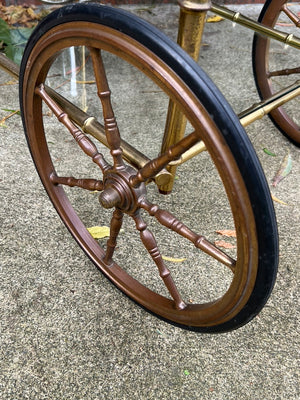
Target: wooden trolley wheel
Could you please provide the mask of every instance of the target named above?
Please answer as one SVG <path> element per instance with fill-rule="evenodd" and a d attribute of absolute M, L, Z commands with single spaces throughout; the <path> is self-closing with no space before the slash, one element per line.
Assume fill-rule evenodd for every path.
<path fill-rule="evenodd" d="M 126 12 L 99 5 L 77 4 L 55 11 L 40 24 L 29 41 L 23 57 L 20 74 L 20 98 L 23 122 L 31 154 L 46 191 L 67 228 L 97 267 L 125 294 L 152 313 L 172 323 L 190 329 L 207 332 L 217 332 L 237 328 L 252 319 L 265 304 L 274 284 L 278 255 L 276 225 L 272 203 L 264 176 L 254 151 L 237 118 L 221 94 L 197 64 L 174 43 L 150 24 Z M 165 107 L 170 97 L 187 117 L 188 125 L 184 138 L 160 155 L 163 132 L 161 121 L 165 115 Z M 165 167 L 202 140 L 208 151 L 178 167 L 173 192 L 168 196 L 161 195 L 156 186 L 157 182 L 168 178 Z M 71 89 L 72 79 L 62 75 L 61 57 L 65 57 L 66 52 L 84 54 L 84 62 L 69 69 L 75 73 L 76 88 Z M 225 250 L 217 244 L 216 232 L 229 219 L 236 232 L 232 250 Z M 109 240 L 93 238 L 86 228 L 93 225 L 110 225 Z M 88 135 L 90 123 L 97 128 L 103 123 L 105 133 L 104 145 Z M 85 107 L 76 102 L 82 98 L 81 86 L 83 70 L 89 85 L 85 93 Z M 148 111 L 139 114 L 141 97 L 134 101 L 136 93 L 142 94 Z M 88 115 L 94 109 L 93 114 L 87 118 L 82 126 L 78 123 L 79 115 Z M 121 113 L 125 102 L 133 102 L 127 114 Z"/>
<path fill-rule="evenodd" d="M 277 42 L 266 37 L 255 34 L 253 45 L 253 68 L 256 84 L 260 95 L 262 99 L 267 99 L 275 93 L 299 80 L 300 67 L 299 66 L 299 50 Z M 285 0 L 266 0 L 258 21 L 267 26 L 286 31 L 299 37 L 299 18 L 293 11 L 293 3 L 288 4 Z M 269 114 L 271 119 L 284 135 L 298 146 L 300 145 L 300 135 L 299 100 L 297 98 L 274 110 Z"/>

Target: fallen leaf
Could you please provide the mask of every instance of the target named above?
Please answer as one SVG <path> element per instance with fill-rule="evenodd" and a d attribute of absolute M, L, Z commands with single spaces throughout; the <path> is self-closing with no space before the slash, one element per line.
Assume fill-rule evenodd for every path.
<path fill-rule="evenodd" d="M 186 258 L 175 258 L 166 256 L 162 256 L 163 260 L 178 263 L 182 262 L 186 260 Z"/>
<path fill-rule="evenodd" d="M 4 117 L 0 120 L 0 126 L 3 127 L 8 127 L 5 125 L 5 121 L 14 115 L 18 114 L 19 115 L 20 115 L 20 111 L 18 110 L 10 110 L 2 109 L 5 111 L 12 111 L 8 116 Z"/>
<path fill-rule="evenodd" d="M 109 237 L 110 233 L 110 228 L 106 226 L 92 226 L 94 227 L 87 228 L 87 229 L 93 238 L 98 239 L 106 237 Z"/>
<path fill-rule="evenodd" d="M 76 83 L 79 84 L 87 85 L 90 84 L 94 84 L 97 82 L 94 80 L 84 81 L 76 80 Z"/>
<path fill-rule="evenodd" d="M 21 115 L 20 110 L 8 109 L 3 108 L 2 110 L 5 111 L 15 114 Z"/>
<path fill-rule="evenodd" d="M 275 157 L 276 155 L 276 154 L 270 151 L 266 148 L 263 148 L 263 151 L 268 155 Z"/>
<path fill-rule="evenodd" d="M 280 204 L 284 205 L 288 205 L 288 204 L 281 200 L 276 197 L 272 194 L 271 196 L 273 200 L 274 201 Z"/>
<path fill-rule="evenodd" d="M 288 153 L 283 159 L 279 168 L 273 179 L 272 184 L 275 187 L 291 172 L 292 168 L 292 159 L 290 153 Z"/>
<path fill-rule="evenodd" d="M 150 5 L 149 7 L 141 8 L 137 9 L 136 11 L 141 13 L 146 12 L 150 14 L 154 14 L 152 10 L 153 9 L 155 8 L 155 5 Z"/>
<path fill-rule="evenodd" d="M 0 86 L 3 86 L 14 85 L 18 84 L 18 81 L 14 79 L 9 81 L 8 81 L 4 83 L 1 83 Z"/>
<path fill-rule="evenodd" d="M 32 7 L 25 6 L 19 5 L 15 5 L 5 6 L 0 4 L 0 18 L 7 22 L 10 25 L 18 25 L 18 26 L 22 25 L 30 28 L 36 25 L 38 21 L 48 14 L 49 14 L 50 10 L 43 9 L 40 13 L 37 8 L 36 10 Z"/>
<path fill-rule="evenodd" d="M 222 240 L 218 241 L 215 241 L 214 243 L 216 246 L 224 248 L 229 249 L 235 248 L 236 246 L 230 243 L 226 242 Z"/>
<path fill-rule="evenodd" d="M 229 237 L 236 237 L 236 231 L 234 230 L 219 230 L 215 232 L 217 233 L 224 236 Z"/>
<path fill-rule="evenodd" d="M 50 12 L 50 10 L 43 10 L 40 12 L 36 12 L 32 7 L 17 5 L 5 6 L 0 3 L 0 36 L 1 50 L 5 53 L 8 58 L 12 59 L 15 63 L 20 64 L 22 56 L 26 43 L 34 28 L 40 20 Z"/>
<path fill-rule="evenodd" d="M 208 17 L 206 22 L 210 23 L 214 23 L 222 21 L 225 18 L 223 18 L 219 16 L 215 15 L 211 17 Z"/>

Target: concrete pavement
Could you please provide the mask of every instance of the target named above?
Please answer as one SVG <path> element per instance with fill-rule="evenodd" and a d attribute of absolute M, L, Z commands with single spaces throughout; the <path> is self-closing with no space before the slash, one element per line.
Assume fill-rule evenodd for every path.
<path fill-rule="evenodd" d="M 2 400 L 65 400 L 69 399 L 104 400 L 171 400 L 196 399 L 209 400 L 298 400 L 300 395 L 300 353 L 299 325 L 300 317 L 299 289 L 300 279 L 299 244 L 300 218 L 300 152 L 281 135 L 267 118 L 253 124 L 247 129 L 270 184 L 283 157 L 290 151 L 293 162 L 292 173 L 271 192 L 289 205 L 275 203 L 280 239 L 280 262 L 277 283 L 268 304 L 254 321 L 234 332 L 219 335 L 199 334 L 182 330 L 157 319 L 140 308 L 121 294 L 95 268 L 65 229 L 47 197 L 36 173 L 26 145 L 20 117 L 16 115 L 7 120 L 4 127 L 0 127 L 0 252 L 0 396 Z M 236 110 L 258 101 L 251 70 L 251 33 L 225 22 L 207 25 L 203 40 L 205 44 L 199 62 L 211 76 Z M 135 7 L 134 11 L 174 37 L 178 10 L 176 6 L 164 5 L 151 8 Z M 8 113 L 2 109 L 18 109 L 18 85 L 7 85 L 11 77 L 0 71 L 1 118 Z M 257 16 L 260 6 L 242 6 L 242 12 Z M 277 157 L 268 156 L 262 148 L 270 149 Z"/>

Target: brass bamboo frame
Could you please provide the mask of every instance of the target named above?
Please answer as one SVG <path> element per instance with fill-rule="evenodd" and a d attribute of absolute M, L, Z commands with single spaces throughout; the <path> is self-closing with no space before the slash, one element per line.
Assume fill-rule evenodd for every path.
<path fill-rule="evenodd" d="M 202 35 L 204 28 L 207 11 L 211 11 L 224 18 L 241 25 L 247 28 L 293 47 L 300 48 L 300 39 L 290 34 L 287 34 L 272 28 L 267 27 L 245 16 L 238 12 L 234 12 L 224 7 L 211 3 L 210 0 L 178 0 L 180 7 L 180 13 L 178 37 L 177 42 L 191 57 L 197 61 L 200 51 Z M 278 93 L 268 100 L 253 106 L 240 114 L 240 122 L 244 127 L 261 118 L 276 108 L 284 104 L 300 94 L 299 82 L 292 87 Z M 169 107 L 164 137 L 162 145 L 162 154 L 170 145 L 174 144 L 182 138 L 185 131 L 186 121 L 171 101 Z M 175 177 L 176 167 L 186 161 L 205 150 L 204 143 L 198 143 L 177 161 L 170 164 L 166 169 Z M 163 193 L 169 193 L 172 189 L 174 178 L 170 178 L 167 185 L 159 187 Z"/>
<path fill-rule="evenodd" d="M 214 4 L 207 0 L 178 0 L 180 11 L 179 25 L 177 42 L 193 59 L 197 60 L 199 56 L 202 36 L 205 24 L 207 11 L 210 11 L 224 18 L 270 38 L 296 48 L 300 49 L 300 38 L 265 26 L 237 12 L 232 11 L 225 7 Z M 300 80 L 293 85 L 279 92 L 263 102 L 254 105 L 239 114 L 241 124 L 245 127 L 296 97 L 300 94 Z M 107 140 L 105 134 L 104 127 L 93 117 L 80 110 L 74 105 L 50 88 L 46 88 L 49 95 L 56 101 L 75 123 L 79 125 L 83 130 L 107 146 Z M 162 154 L 168 148 L 179 141 L 184 135 L 186 124 L 186 118 L 170 100 L 164 135 L 161 150 Z M 162 193 L 167 193 L 171 191 L 177 166 L 206 150 L 205 145 L 201 142 L 195 145 L 185 153 L 177 160 L 172 162 L 154 178 Z M 122 140 L 121 145 L 125 159 L 134 167 L 142 168 L 149 160 L 146 156 L 129 144 Z M 0 67 L 15 78 L 19 77 L 19 67 L 0 52 Z"/>

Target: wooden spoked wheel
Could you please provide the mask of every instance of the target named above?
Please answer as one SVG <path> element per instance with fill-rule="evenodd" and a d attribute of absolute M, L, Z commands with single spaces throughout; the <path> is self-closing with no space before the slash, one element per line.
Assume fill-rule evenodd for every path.
<path fill-rule="evenodd" d="M 198 66 L 175 44 L 151 25 L 123 11 L 98 5 L 79 4 L 59 10 L 48 16 L 34 32 L 25 51 L 20 74 L 20 98 L 23 122 L 31 154 L 46 191 L 66 226 L 92 261 L 123 292 L 147 310 L 168 321 L 189 329 L 212 332 L 234 329 L 252 319 L 264 305 L 273 287 L 277 266 L 277 234 L 273 209 L 265 179 L 255 154 L 237 118 L 215 86 Z M 188 121 L 185 136 L 165 153 L 160 155 L 168 99 L 174 100 Z M 201 140 L 208 150 L 178 167 L 173 192 L 167 196 L 160 194 L 157 186 L 168 180 L 167 165 L 173 162 Z M 94 239 L 86 228 L 99 225 L 110 226 L 109 239 Z M 235 229 L 236 238 L 229 238 L 232 249 L 224 249 L 216 230 Z M 105 132 L 104 144 L 97 140 L 102 125 Z"/>
<path fill-rule="evenodd" d="M 300 67 L 299 66 L 299 49 L 289 46 L 263 36 L 255 34 L 253 45 L 253 68 L 256 84 L 260 95 L 262 99 L 267 99 L 283 89 L 292 85 L 299 80 Z M 300 23 L 300 19 L 296 9 L 297 4 L 289 3 L 284 0 L 267 0 L 263 8 L 259 17 L 259 21 L 265 25 L 299 37 L 300 33 L 299 27 Z M 269 114 L 272 120 L 282 133 L 298 146 L 300 145 L 300 132 L 299 97 L 274 110 Z"/>

